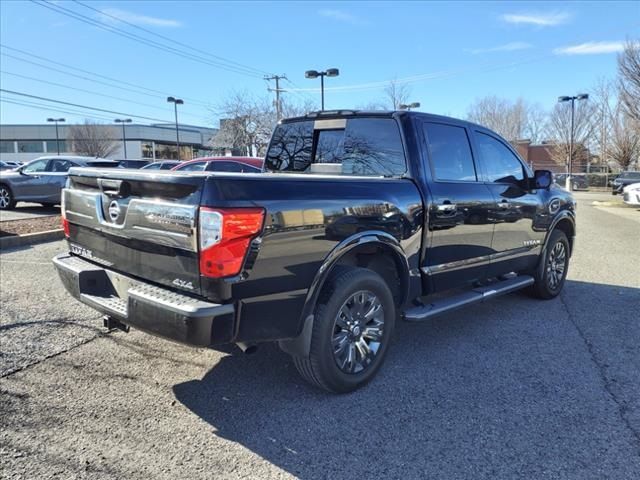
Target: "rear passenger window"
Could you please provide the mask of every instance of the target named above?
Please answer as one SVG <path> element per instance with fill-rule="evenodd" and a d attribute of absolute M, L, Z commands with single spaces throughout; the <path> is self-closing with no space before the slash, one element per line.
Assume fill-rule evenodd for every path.
<path fill-rule="evenodd" d="M 477 145 L 482 163 L 486 172 L 488 181 L 502 183 L 512 183 L 524 180 L 524 176 L 523 165 L 519 160 L 503 143 L 488 135 L 480 132 L 476 132 Z"/>
<path fill-rule="evenodd" d="M 198 163 L 188 164 L 178 170 L 182 171 L 203 171 L 205 168 L 207 164 L 206 162 L 196 162 Z"/>
<path fill-rule="evenodd" d="M 48 167 L 48 171 L 58 173 L 64 173 L 68 171 L 72 166 L 76 165 L 67 160 L 59 159 L 55 159 L 50 162 Z"/>
<path fill-rule="evenodd" d="M 465 128 L 449 125 L 426 122 L 423 126 L 425 134 L 428 140 L 432 170 L 436 180 L 453 181 L 477 181 L 476 173 L 468 137 Z"/>

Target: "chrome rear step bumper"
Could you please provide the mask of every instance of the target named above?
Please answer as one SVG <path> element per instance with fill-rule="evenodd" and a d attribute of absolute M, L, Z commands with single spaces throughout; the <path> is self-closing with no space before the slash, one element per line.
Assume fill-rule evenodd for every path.
<path fill-rule="evenodd" d="M 152 285 L 104 268 L 76 256 L 68 254 L 60 254 L 52 260 L 65 287 L 73 297 L 102 313 L 113 317 L 125 324 L 156 335 L 185 344 L 202 347 L 231 341 L 234 333 L 235 309 L 232 304 L 215 304 Z"/>

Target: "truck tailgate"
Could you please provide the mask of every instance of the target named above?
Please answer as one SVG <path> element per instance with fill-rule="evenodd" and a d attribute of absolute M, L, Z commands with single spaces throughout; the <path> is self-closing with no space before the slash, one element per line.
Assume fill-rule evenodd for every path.
<path fill-rule="evenodd" d="M 74 168 L 70 170 L 68 187 L 63 190 L 63 211 L 68 223 L 69 241 L 71 252 L 113 270 L 196 294 L 200 293 L 197 227 L 198 207 L 205 179 L 204 175 L 194 175 L 165 172 L 152 173 L 134 170 L 107 170 L 83 168 L 79 169 Z"/>

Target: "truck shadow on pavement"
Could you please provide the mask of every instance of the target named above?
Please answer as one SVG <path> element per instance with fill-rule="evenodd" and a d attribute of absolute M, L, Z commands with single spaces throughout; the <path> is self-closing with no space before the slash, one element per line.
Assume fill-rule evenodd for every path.
<path fill-rule="evenodd" d="M 617 393 L 633 402 L 640 384 L 640 374 L 632 367 L 640 362 L 640 326 L 628 316 L 640 302 L 640 289 L 568 281 L 562 297 L 545 303 L 518 293 L 418 325 L 398 321 L 394 342 L 384 367 L 369 385 L 349 395 L 332 395 L 310 387 L 299 377 L 289 357 L 273 345 L 264 345 L 254 356 L 226 356 L 201 379 L 174 385 L 175 398 L 214 428 L 218 436 L 237 443 L 298 478 L 497 478 L 550 476 L 561 477 L 607 471 L 637 471 L 639 463 L 625 458 L 636 457 L 633 435 L 620 419 L 619 407 L 605 388 L 611 377 L 619 376 L 633 388 Z M 598 355 L 610 365 L 606 376 L 598 365 Z M 609 348 L 626 353 L 607 358 Z M 592 345 L 586 336 L 605 346 Z"/>

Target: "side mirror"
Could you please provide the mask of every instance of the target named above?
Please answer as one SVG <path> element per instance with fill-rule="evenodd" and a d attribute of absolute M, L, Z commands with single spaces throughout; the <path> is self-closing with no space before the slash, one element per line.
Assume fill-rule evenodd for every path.
<path fill-rule="evenodd" d="M 534 173 L 533 183 L 532 187 L 535 189 L 546 189 L 550 187 L 553 182 L 553 175 L 551 171 L 547 170 L 536 170 Z"/>

